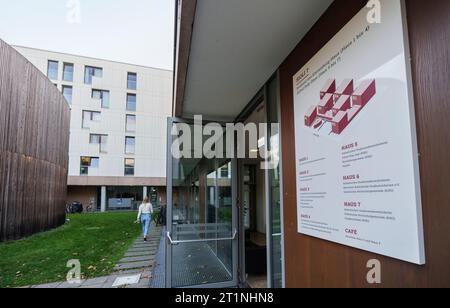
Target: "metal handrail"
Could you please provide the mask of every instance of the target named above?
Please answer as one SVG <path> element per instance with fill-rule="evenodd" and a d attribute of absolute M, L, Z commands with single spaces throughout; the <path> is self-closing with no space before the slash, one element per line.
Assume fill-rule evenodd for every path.
<path fill-rule="evenodd" d="M 235 240 L 238 233 L 237 229 L 235 229 L 233 236 L 234 237 L 228 238 L 208 239 L 190 240 L 178 241 L 174 241 L 171 236 L 169 230 L 166 234 L 167 238 L 168 238 L 171 245 L 175 245 L 187 243 L 199 243 L 215 241 L 231 241 Z"/>

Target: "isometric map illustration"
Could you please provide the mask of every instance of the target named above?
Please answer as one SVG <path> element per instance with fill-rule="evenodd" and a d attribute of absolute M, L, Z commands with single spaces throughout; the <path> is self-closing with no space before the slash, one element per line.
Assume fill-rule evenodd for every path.
<path fill-rule="evenodd" d="M 330 123 L 332 128 L 330 134 L 340 135 L 357 116 L 360 112 L 372 99 L 376 93 L 376 79 L 364 80 L 355 91 L 353 79 L 346 79 L 342 81 L 339 87 L 336 87 L 337 84 L 335 79 L 329 79 L 320 93 L 320 100 L 319 104 L 311 107 L 305 116 L 305 126 L 312 128 L 319 131 L 326 127 L 325 124 Z"/>

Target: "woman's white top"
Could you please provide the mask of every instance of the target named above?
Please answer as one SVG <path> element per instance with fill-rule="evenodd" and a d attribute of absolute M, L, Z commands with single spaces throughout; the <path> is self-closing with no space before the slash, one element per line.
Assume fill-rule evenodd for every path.
<path fill-rule="evenodd" d="M 139 220 L 142 214 L 153 214 L 153 207 L 151 203 L 143 203 L 139 206 L 139 210 L 137 218 Z"/>

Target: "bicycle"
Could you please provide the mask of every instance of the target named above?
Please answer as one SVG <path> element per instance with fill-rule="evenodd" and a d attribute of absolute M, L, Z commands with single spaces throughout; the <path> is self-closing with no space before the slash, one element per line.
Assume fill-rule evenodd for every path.
<path fill-rule="evenodd" d="M 81 203 L 77 202 L 66 203 L 66 214 L 81 214 L 83 211 L 83 207 Z"/>
<path fill-rule="evenodd" d="M 73 208 L 72 203 L 66 203 L 66 214 L 71 214 L 73 212 Z"/>
<path fill-rule="evenodd" d="M 90 200 L 89 206 L 88 204 L 84 210 L 85 213 L 91 213 L 96 212 L 95 200 L 94 202 L 94 200 Z"/>

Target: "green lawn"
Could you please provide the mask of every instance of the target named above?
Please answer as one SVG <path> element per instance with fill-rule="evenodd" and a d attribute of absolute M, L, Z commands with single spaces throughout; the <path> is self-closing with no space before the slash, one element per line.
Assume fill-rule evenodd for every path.
<path fill-rule="evenodd" d="M 69 270 L 66 266 L 68 260 L 75 259 L 80 260 L 83 278 L 91 278 L 109 275 L 115 265 L 122 257 L 140 233 L 140 226 L 133 224 L 136 218 L 136 213 L 128 212 L 124 213 L 89 214 L 77 215 L 68 215 L 70 221 L 58 229 L 40 234 L 15 242 L 0 244 L 0 288 L 9 287 L 16 287 L 61 281 L 65 280 L 66 275 Z"/>

